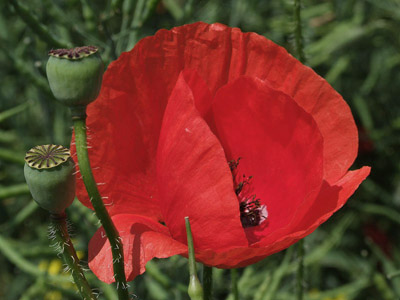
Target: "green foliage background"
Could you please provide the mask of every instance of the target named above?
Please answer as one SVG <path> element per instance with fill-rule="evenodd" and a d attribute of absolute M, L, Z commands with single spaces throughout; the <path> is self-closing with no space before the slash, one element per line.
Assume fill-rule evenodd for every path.
<path fill-rule="evenodd" d="M 30 1 L 2 0 L 0 6 L 0 299 L 80 299 L 68 277 L 60 271 L 58 258 L 48 245 L 47 232 L 48 215 L 32 201 L 23 177 L 23 159 L 25 151 L 37 144 L 57 143 L 68 147 L 71 133 L 69 111 L 54 101 L 47 83 L 45 71 L 48 49 L 93 44 L 101 47 L 106 64 L 117 58 L 122 51 L 130 50 L 139 39 L 158 30 L 196 21 L 219 22 L 264 35 L 293 53 L 293 0 L 266 1 L 260 0 L 148 0 L 118 0 L 106 1 L 72 0 L 66 1 L 34 0 Z M 338 300 L 361 299 L 400 299 L 400 276 L 396 276 L 400 267 L 400 104 L 400 2 L 396 0 L 305 0 L 302 9 L 306 55 L 308 64 L 329 81 L 349 103 L 360 130 L 360 152 L 354 168 L 364 165 L 372 165 L 372 173 L 344 208 L 306 239 L 306 292 L 305 299 Z M 239 270 L 239 287 L 242 299 L 266 300 L 295 299 L 296 254 L 291 249 L 274 255 L 255 265 Z M 147 272 L 132 283 L 131 288 L 140 299 L 188 299 L 186 292 L 188 278 L 186 259 L 179 257 L 163 260 L 155 260 L 149 263 Z M 76 201 L 69 211 L 76 248 L 86 254 L 87 244 L 97 225 L 90 211 Z M 215 299 L 232 299 L 228 270 L 215 270 Z M 93 276 L 88 276 L 92 286 L 101 289 L 100 299 L 116 299 L 113 290 L 100 282 Z"/>

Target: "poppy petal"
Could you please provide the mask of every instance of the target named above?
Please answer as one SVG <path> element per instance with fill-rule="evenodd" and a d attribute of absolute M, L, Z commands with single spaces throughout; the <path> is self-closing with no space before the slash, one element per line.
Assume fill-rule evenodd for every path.
<path fill-rule="evenodd" d="M 243 75 L 254 77 L 269 81 L 273 87 L 282 91 L 292 97 L 302 108 L 313 116 L 324 139 L 324 178 L 331 183 L 335 182 L 344 175 L 353 162 L 357 154 L 358 144 L 358 135 L 354 120 L 349 107 L 340 95 L 322 78 L 311 69 L 298 61 L 283 48 L 262 36 L 255 33 L 243 33 L 237 28 L 231 28 L 222 24 L 207 24 L 200 22 L 174 28 L 170 31 L 164 30 L 157 32 L 153 38 L 145 41 L 147 47 L 154 45 L 166 44 L 165 54 L 167 61 L 162 62 L 169 67 L 174 64 L 177 69 L 189 68 L 197 70 L 199 74 L 208 84 L 213 94 L 221 87 L 227 83 Z"/>
<path fill-rule="evenodd" d="M 357 131 L 349 107 L 330 85 L 313 71 L 296 60 L 281 47 L 255 33 L 243 33 L 238 29 L 219 24 L 206 24 L 200 22 L 157 32 L 154 36 L 143 39 L 128 53 L 123 53 L 119 59 L 110 65 L 104 77 L 100 97 L 88 107 L 89 154 L 99 188 L 111 215 L 117 215 L 122 212 L 131 214 L 118 227 L 129 228 L 133 224 L 139 224 L 134 231 L 150 245 L 157 244 L 155 234 L 161 234 L 158 255 L 182 253 L 179 245 L 186 243 L 183 216 L 190 215 L 199 259 L 207 264 L 224 267 L 244 266 L 285 248 L 311 232 L 344 203 L 367 174 L 365 169 L 346 173 L 357 155 Z M 232 83 L 243 75 L 262 80 L 278 97 L 289 97 L 303 109 L 302 114 L 312 115 L 323 141 L 322 158 L 316 153 L 317 162 L 311 162 L 317 178 L 321 172 L 314 164 L 323 164 L 323 184 L 319 198 L 314 197 L 318 189 L 312 190 L 312 177 L 308 182 L 309 193 L 303 198 L 304 191 L 301 187 L 293 203 L 300 204 L 297 214 L 293 214 L 293 205 L 279 205 L 280 197 L 272 199 L 278 204 L 267 204 L 271 220 L 276 217 L 279 230 L 272 230 L 271 224 L 263 223 L 265 228 L 257 233 L 241 227 L 237 200 L 233 190 L 232 180 L 221 144 L 212 132 L 217 133 L 210 108 L 212 98 L 224 85 Z M 102 248 L 105 242 L 100 235 L 92 248 L 100 254 L 100 261 L 96 263 L 96 255 L 92 256 L 93 268 L 100 268 L 101 263 L 111 262 L 109 250 Z M 81 180 L 77 180 L 77 195 L 85 205 L 91 207 Z M 248 167 L 255 179 L 266 175 L 253 164 L 246 165 L 246 156 L 241 162 L 244 169 Z M 132 277 L 143 271 L 144 262 L 132 264 L 128 275 Z M 309 136 L 313 128 L 307 117 L 299 118 Z M 125 237 L 128 248 L 135 242 L 132 234 Z M 156 221 L 165 219 L 172 233 Z M 112 280 L 111 267 L 108 263 L 107 280 Z M 296 168 L 293 173 L 284 175 L 297 180 Z M 251 242 L 262 240 L 248 247 L 245 231 Z M 250 142 L 258 146 L 258 138 L 255 134 Z M 256 195 L 270 201 L 268 193 L 260 195 Z M 160 249 L 168 244 L 172 252 Z M 295 180 L 286 185 L 297 186 Z M 311 138 L 311 145 L 319 143 Z M 258 99 L 251 100 L 259 106 Z M 253 126 L 254 121 L 245 120 L 247 122 Z M 141 217 L 146 221 L 134 221 Z M 222 109 L 219 114 L 227 114 Z M 163 191 L 158 190 L 159 183 Z"/>
<path fill-rule="evenodd" d="M 160 30 L 153 36 L 142 39 L 132 51 L 122 54 L 118 60 L 110 64 L 104 76 L 102 88 L 99 98 L 89 105 L 87 123 L 90 130 L 92 148 L 89 152 L 92 166 L 103 168 L 94 171 L 95 179 L 107 185 L 100 187 L 101 193 L 107 195 L 110 190 L 120 190 L 119 194 L 125 193 L 124 189 L 119 182 L 131 182 L 136 185 L 133 196 L 114 198 L 115 209 L 109 209 L 112 214 L 117 213 L 120 206 L 135 214 L 138 206 L 145 208 L 148 216 L 153 215 L 159 217 L 160 213 L 157 209 L 157 190 L 153 183 L 156 177 L 154 161 L 163 114 L 170 94 L 181 71 L 185 69 L 195 70 L 209 87 L 212 95 L 225 84 L 243 75 L 259 78 L 270 82 L 272 86 L 291 96 L 302 107 L 313 116 L 324 138 L 324 179 L 332 184 L 343 176 L 354 160 L 357 152 L 357 131 L 349 108 L 340 95 L 333 90 L 330 85 L 313 71 L 296 60 L 283 48 L 263 37 L 254 33 L 243 33 L 237 28 L 230 28 L 221 24 L 208 24 L 200 22 L 166 30 Z M 78 179 L 77 195 L 86 206 L 92 207 L 82 184 Z M 111 177 L 116 181 L 112 184 L 107 184 Z"/>
<path fill-rule="evenodd" d="M 348 171 L 346 175 L 335 184 L 331 185 L 325 181 L 322 185 L 319 193 L 313 204 L 309 206 L 308 212 L 303 218 L 303 219 L 292 227 L 291 232 L 285 233 L 282 235 L 285 237 L 280 240 L 286 240 L 285 245 L 289 245 L 294 243 L 298 240 L 313 232 L 317 227 L 323 223 L 345 204 L 361 183 L 370 174 L 370 167 L 364 167 L 354 171 Z M 270 243 L 268 240 L 263 240 L 255 247 L 264 246 Z M 278 251 L 285 248 L 280 248 Z"/>
<path fill-rule="evenodd" d="M 185 80 L 185 76 L 180 76 L 171 95 L 165 113 L 159 143 L 157 159 L 157 168 L 160 203 L 161 210 L 166 224 L 174 238 L 182 243 L 186 243 L 186 233 L 184 223 L 184 217 L 189 216 L 193 233 L 195 249 L 214 249 L 220 251 L 225 248 L 248 245 L 240 222 L 239 205 L 233 189 L 232 176 L 221 145 L 195 107 L 195 100 L 192 92 Z M 218 229 L 218 234 L 211 233 Z"/>
<path fill-rule="evenodd" d="M 148 261 L 155 257 L 160 258 L 164 258 L 179 254 L 183 254 L 187 253 L 187 246 L 172 239 L 166 227 L 148 218 L 136 215 L 126 214 L 112 216 L 112 220 L 120 234 L 123 243 L 125 270 L 127 281 L 132 281 L 136 276 L 145 272 L 145 266 Z M 100 228 L 92 238 L 89 244 L 89 266 L 99 279 L 107 283 L 114 282 L 113 261 L 110 245 L 103 228 Z"/>
<path fill-rule="evenodd" d="M 200 22 L 174 28 L 170 31 L 161 30 L 154 36 L 143 41 L 142 49 L 154 47 L 162 48 L 161 52 L 153 51 L 150 60 L 163 56 L 162 65 L 168 69 L 167 74 L 173 79 L 182 68 L 195 69 L 208 84 L 213 95 L 221 87 L 227 83 L 243 75 L 254 77 L 269 81 L 273 87 L 282 91 L 290 96 L 305 110 L 313 116 L 319 128 L 324 139 L 324 177 L 328 182 L 333 183 L 343 176 L 354 161 L 357 154 L 358 144 L 358 136 L 356 126 L 349 107 L 340 95 L 330 86 L 328 82 L 315 73 L 312 69 L 302 64 L 288 53 L 284 48 L 255 33 L 243 33 L 237 28 L 231 28 L 222 24 L 208 24 Z"/>
<path fill-rule="evenodd" d="M 300 208 L 306 210 L 308 205 L 301 205 L 305 200 L 313 201 L 317 195 L 322 182 L 323 171 L 322 167 L 323 159 L 322 137 L 313 118 L 293 101 L 290 97 L 270 87 L 268 83 L 260 80 L 248 77 L 242 77 L 220 89 L 216 94 L 213 105 L 213 114 L 219 139 L 229 160 L 241 158 L 238 168 L 239 172 L 253 177 L 251 185 L 252 191 L 261 202 L 267 206 L 268 218 L 262 225 L 246 228 L 246 232 L 251 243 L 255 242 L 260 238 L 273 233 L 289 224 Z"/>
<path fill-rule="evenodd" d="M 90 151 L 90 157 L 92 170 L 105 206 L 110 215 L 120 214 L 122 206 L 124 213 L 131 213 L 149 217 L 155 220 L 161 220 L 162 216 L 155 196 L 157 192 L 156 187 L 149 177 L 137 175 L 137 176 L 132 175 L 132 180 L 128 177 L 120 173 L 110 165 L 105 163 L 103 164 L 99 162 L 96 149 L 95 152 Z M 82 179 L 78 171 L 76 183 L 77 196 L 80 201 L 89 208 L 93 209 L 88 196 Z M 76 169 L 79 171 L 79 165 L 75 154 Z M 71 148 L 71 152 L 75 152 L 75 148 L 74 144 Z M 131 205 L 125 205 L 128 201 Z"/>
<path fill-rule="evenodd" d="M 210 91 L 206 83 L 203 79 L 197 72 L 196 70 L 185 69 L 181 72 L 181 76 L 183 76 L 187 85 L 190 87 L 195 102 L 195 106 L 200 115 L 207 121 L 211 118 L 212 96 Z"/>
<path fill-rule="evenodd" d="M 125 92 L 120 91 L 124 86 L 114 86 L 115 82 L 110 78 L 116 68 L 125 69 L 129 62 L 125 54 L 116 63 L 112 64 L 105 76 L 101 97 L 96 100 L 96 105 L 88 105 L 88 127 L 89 146 L 88 150 L 93 171 L 100 192 L 103 197 L 108 210 L 111 215 L 120 213 L 120 207 L 124 207 L 124 213 L 138 214 L 161 220 L 161 215 L 157 201 L 157 188 L 155 176 L 155 161 L 154 144 L 158 142 L 159 132 L 150 126 L 146 126 L 152 121 L 148 117 L 154 117 L 156 123 L 157 116 L 153 115 L 144 117 L 140 110 L 150 110 L 149 104 L 137 103 L 135 94 L 128 96 L 130 85 L 125 87 Z M 204 80 L 193 70 L 184 70 L 182 73 L 196 98 L 196 107 L 204 118 L 210 118 L 211 94 Z M 82 180 L 78 175 L 77 186 L 77 196 L 87 207 L 92 207 Z M 74 156 L 77 154 L 73 136 L 71 144 L 71 150 Z"/>
<path fill-rule="evenodd" d="M 354 171 L 350 171 L 334 185 L 329 185 L 326 181 L 322 186 L 319 195 L 311 207 L 310 205 L 308 212 L 297 227 L 297 230 L 301 229 L 303 230 L 307 229 L 308 232 L 312 231 L 325 221 L 335 212 L 341 208 L 370 173 L 371 167 L 362 167 L 362 168 Z"/>
<path fill-rule="evenodd" d="M 283 233 L 280 238 L 272 242 L 268 239 L 266 239 L 254 244 L 250 248 L 240 247 L 228 251 L 224 253 L 214 253 L 211 251 L 204 251 L 197 254 L 196 259 L 206 264 L 222 268 L 234 268 L 243 267 L 255 263 L 268 256 L 287 248 L 302 238 L 310 234 L 319 226 L 324 222 L 335 212 L 343 206 L 348 199 L 355 191 L 364 179 L 369 175 L 370 169 L 368 166 L 355 171 L 350 171 L 334 185 L 329 185 L 326 181 L 321 188 L 321 191 L 313 206 L 310 208 L 309 212 L 297 226 L 291 233 Z"/>
<path fill-rule="evenodd" d="M 97 100 L 88 106 L 87 113 L 87 127 L 88 131 L 89 155 L 95 178 L 98 183 L 101 195 L 108 198 L 111 205 L 107 207 L 111 215 L 119 213 L 120 207 L 124 207 L 124 212 L 141 214 L 158 219 L 161 215 L 157 204 L 155 180 L 155 164 L 154 160 L 161 121 L 157 123 L 157 119 L 161 120 L 163 111 L 153 98 L 157 98 L 157 91 L 162 90 L 162 86 L 157 86 L 156 80 L 151 94 L 136 77 L 132 76 L 131 59 L 129 55 L 122 55 L 119 59 L 111 64 L 104 76 L 101 92 Z M 92 207 L 80 178 L 77 185 L 77 197 L 87 206 Z M 142 84 L 141 88 L 136 84 Z"/>

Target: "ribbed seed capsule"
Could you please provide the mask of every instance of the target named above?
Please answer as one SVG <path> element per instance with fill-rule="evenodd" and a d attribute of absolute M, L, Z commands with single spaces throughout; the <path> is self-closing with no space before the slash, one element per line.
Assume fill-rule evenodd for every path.
<path fill-rule="evenodd" d="M 71 205 L 75 196 L 75 165 L 70 155 L 70 151 L 62 146 L 49 144 L 45 145 L 35 146 L 26 153 L 24 171 L 25 178 L 34 199 L 41 207 L 53 213 L 62 213 L 65 209 Z"/>
<path fill-rule="evenodd" d="M 88 104 L 96 99 L 99 93 L 101 87 L 102 77 L 104 70 L 104 65 L 98 52 L 98 48 L 94 46 L 86 46 L 69 49 L 58 49 L 49 51 L 49 59 L 46 68 L 47 75 L 50 87 L 56 99 L 68 106 L 72 108 L 79 107 L 84 107 Z"/>

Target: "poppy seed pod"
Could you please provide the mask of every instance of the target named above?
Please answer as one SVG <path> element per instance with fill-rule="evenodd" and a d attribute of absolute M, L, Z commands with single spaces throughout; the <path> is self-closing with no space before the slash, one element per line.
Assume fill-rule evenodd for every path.
<path fill-rule="evenodd" d="M 84 107 L 88 104 L 96 99 L 100 91 L 104 69 L 104 65 L 98 52 L 98 48 L 93 46 L 86 46 L 69 49 L 56 49 L 49 52 L 50 57 L 47 63 L 46 70 L 50 87 L 56 99 L 68 106 L 72 108 L 80 107 Z"/>
<path fill-rule="evenodd" d="M 62 213 L 65 209 L 71 205 L 75 196 L 75 166 L 68 149 L 58 145 L 41 145 L 30 149 L 26 154 L 25 158 L 24 175 L 33 198 L 40 206 L 54 214 Z"/>

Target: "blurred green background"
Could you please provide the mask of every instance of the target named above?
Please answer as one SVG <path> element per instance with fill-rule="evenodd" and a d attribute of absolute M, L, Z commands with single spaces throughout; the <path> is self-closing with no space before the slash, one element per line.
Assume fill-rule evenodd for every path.
<path fill-rule="evenodd" d="M 231 0 L 224 1 L 210 0 L 117 0 L 107 1 L 71 0 L 67 1 L 33 0 L 29 1 L 1 0 L 0 6 L 0 299 L 80 299 L 74 288 L 62 270 L 62 263 L 49 246 L 47 235 L 48 215 L 32 201 L 23 176 L 23 159 L 25 151 L 36 145 L 54 143 L 69 146 L 71 123 L 68 110 L 54 101 L 48 86 L 45 71 L 48 50 L 52 48 L 76 46 L 91 44 L 99 46 L 106 64 L 117 58 L 122 51 L 130 50 L 140 38 L 153 34 L 158 30 L 196 21 L 219 22 L 264 35 L 294 53 L 293 0 Z M 303 3 L 302 11 L 305 51 L 308 65 L 327 80 L 348 101 L 358 125 L 360 136 L 359 156 L 354 166 L 372 165 L 372 173 L 344 208 L 305 240 L 306 263 L 305 299 L 337 300 L 364 299 L 378 300 L 400 299 L 400 211 L 400 0 L 332 0 L 326 1 L 308 0 Z M 239 270 L 239 287 L 242 299 L 268 300 L 295 299 L 295 285 L 296 255 L 293 247 L 252 266 Z M 153 260 L 148 266 L 148 271 L 133 282 L 130 287 L 140 299 L 188 299 L 186 289 L 188 280 L 186 259 L 179 257 L 163 260 Z M 74 242 L 83 260 L 87 259 L 87 243 L 96 229 L 96 221 L 90 211 L 76 201 L 69 211 Z M 231 299 L 229 270 L 215 270 L 215 299 Z M 117 299 L 113 290 L 101 283 L 88 272 L 91 285 L 102 290 L 99 299 Z"/>

